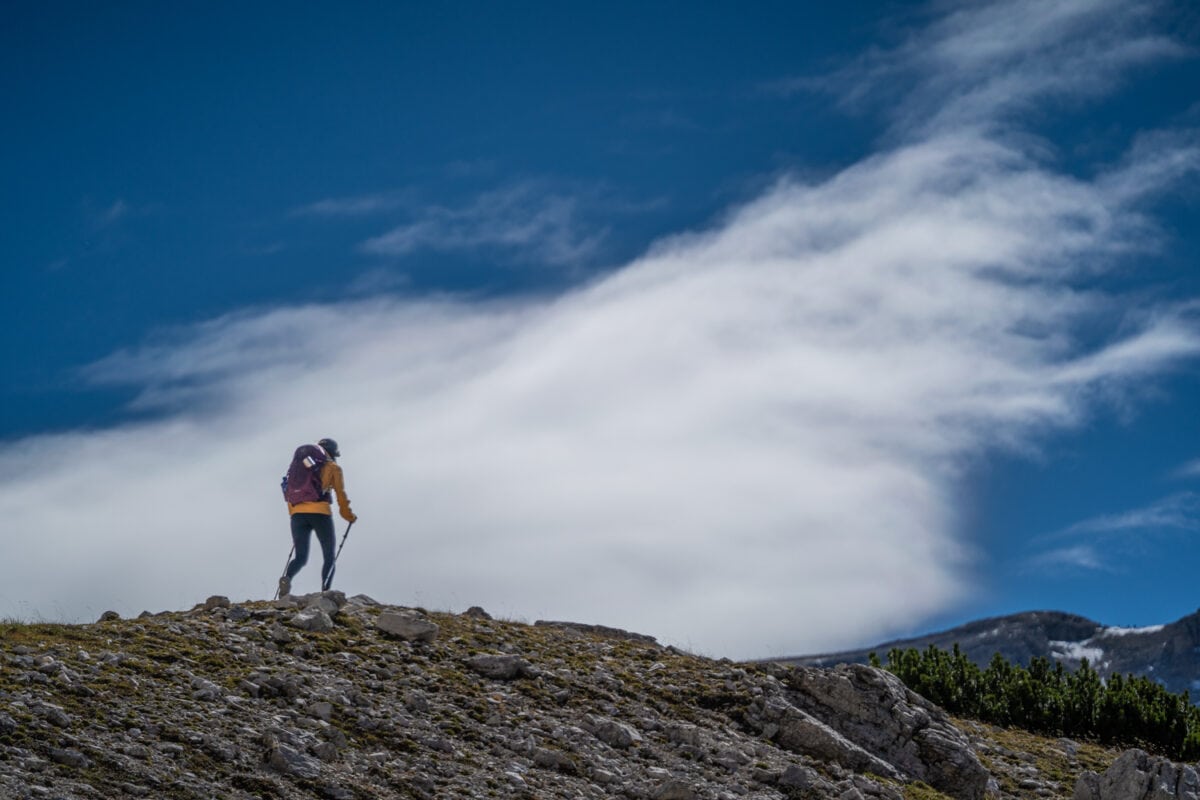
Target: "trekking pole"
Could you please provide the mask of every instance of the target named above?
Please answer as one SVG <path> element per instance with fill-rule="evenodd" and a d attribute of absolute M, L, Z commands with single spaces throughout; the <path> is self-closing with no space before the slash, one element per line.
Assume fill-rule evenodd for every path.
<path fill-rule="evenodd" d="M 333 564 L 323 586 L 323 591 L 328 591 L 331 585 L 336 569 L 336 563 L 341 551 L 344 546 L 345 542 L 354 523 L 350 522 L 348 525 L 333 559 Z"/>
<path fill-rule="evenodd" d="M 281 574 L 281 578 L 286 576 L 287 572 L 287 568 L 290 564 L 295 550 L 295 545 L 294 543 L 285 562 L 284 570 Z M 278 585 L 273 599 L 279 599 L 279 587 Z"/>

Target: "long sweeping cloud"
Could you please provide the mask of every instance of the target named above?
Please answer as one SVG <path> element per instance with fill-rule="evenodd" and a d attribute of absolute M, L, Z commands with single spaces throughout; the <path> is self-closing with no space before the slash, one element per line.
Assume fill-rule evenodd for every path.
<path fill-rule="evenodd" d="M 606 278 L 551 298 L 495 302 L 400 297 L 240 312 L 112 356 L 88 369 L 91 381 L 141 386 L 138 404 L 154 421 L 16 442 L 28 464 L 4 494 L 2 515 L 21 535 L 7 538 L 0 611 L 11 615 L 74 619 L 187 606 L 217 592 L 237 599 L 270 597 L 290 544 L 277 482 L 295 445 L 330 435 L 342 444 L 348 489 L 359 517 L 338 568 L 338 586 L 389 602 L 458 610 L 477 604 L 507 617 L 571 619 L 630 628 L 710 654 L 746 657 L 834 649 L 903 629 L 967 596 L 975 568 L 970 538 L 957 517 L 963 470 L 996 449 L 1035 450 L 1041 434 L 1078 424 L 1200 349 L 1190 307 L 1139 301 L 1136 312 L 1098 288 L 1106 271 L 1152 257 L 1159 236 L 1139 205 L 1200 164 L 1193 132 L 1148 134 L 1114 165 L 1084 178 L 1065 174 L 1037 141 L 988 122 L 1011 112 L 1013 91 L 988 99 L 1036 66 L 1045 73 L 1079 61 L 1124 24 L 1135 34 L 1144 16 L 1107 3 L 1070 3 L 1069 39 L 1024 39 L 1023 4 L 1003 3 L 956 15 L 921 34 L 951 60 L 964 29 L 994 44 L 963 49 L 977 83 L 921 79 L 922 65 L 900 51 L 920 105 L 941 90 L 952 123 L 897 127 L 891 145 L 822 181 L 787 178 L 708 229 L 668 238 Z M 1037 59 L 1014 59 L 997 36 L 1037 48 Z M 297 578 L 296 591 L 316 590 L 316 565 Z"/>

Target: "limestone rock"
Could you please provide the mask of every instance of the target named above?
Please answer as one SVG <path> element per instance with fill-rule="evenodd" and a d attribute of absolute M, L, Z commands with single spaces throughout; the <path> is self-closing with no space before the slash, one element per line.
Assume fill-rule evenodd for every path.
<path fill-rule="evenodd" d="M 673 779 L 666 782 L 659 786 L 654 792 L 652 796 L 655 800 L 696 800 L 698 796 L 694 788 L 687 782 L 677 779 Z"/>
<path fill-rule="evenodd" d="M 344 593 L 337 590 L 328 590 L 321 592 L 296 596 L 291 598 L 300 609 L 319 608 L 331 617 L 336 616 L 339 611 L 350 602 Z"/>
<path fill-rule="evenodd" d="M 419 642 L 431 642 L 435 640 L 439 631 L 439 626 L 429 620 L 403 613 L 392 611 L 383 611 L 377 619 L 374 625 L 381 631 L 404 640 Z"/>
<path fill-rule="evenodd" d="M 774 719 L 779 729 L 775 739 L 785 749 L 835 763 L 854 771 L 869 772 L 893 779 L 900 779 L 903 775 L 896 767 L 858 745 L 827 724 L 808 713 L 793 707 L 784 707 Z"/>
<path fill-rule="evenodd" d="M 1154 757 L 1141 750 L 1133 749 L 1124 752 L 1101 776 L 1094 772 L 1085 772 L 1077 781 L 1073 800 L 1200 800 L 1200 776 L 1192 766 L 1176 764 L 1165 759 Z"/>
<path fill-rule="evenodd" d="M 319 762 L 285 744 L 279 743 L 268 749 L 266 758 L 267 764 L 276 771 L 286 775 L 309 779 L 313 779 L 319 776 L 320 772 Z"/>
<path fill-rule="evenodd" d="M 87 767 L 90 763 L 86 756 L 78 750 L 73 748 L 51 748 L 49 753 L 51 760 L 58 764 L 69 767 L 82 769 Z"/>
<path fill-rule="evenodd" d="M 642 741 L 642 736 L 631 726 L 612 719 L 589 720 L 584 728 L 590 731 L 596 738 L 612 747 L 619 749 L 627 749 Z"/>
<path fill-rule="evenodd" d="M 337 757 L 337 746 L 330 742 L 321 742 L 312 747 L 312 754 L 324 762 L 333 762 Z"/>
<path fill-rule="evenodd" d="M 236 761 L 240 754 L 239 748 L 235 745 L 231 743 L 214 736 L 206 735 L 203 739 L 202 744 L 203 750 L 213 758 L 223 762 L 232 762 Z"/>
<path fill-rule="evenodd" d="M 46 704 L 39 704 L 32 708 L 33 713 L 60 728 L 70 728 L 74 722 L 73 718 L 60 707 L 56 705 Z"/>
<path fill-rule="evenodd" d="M 469 668 L 481 676 L 492 679 L 506 681 L 514 680 L 520 677 L 535 677 L 538 673 L 529 663 L 519 656 L 508 654 L 481 654 L 468 659 L 466 663 Z"/>
<path fill-rule="evenodd" d="M 832 792 L 832 786 L 813 769 L 797 765 L 790 765 L 783 772 L 777 781 L 778 785 L 789 791 L 799 793 L 807 792 L 816 796 L 829 796 Z"/>
<path fill-rule="evenodd" d="M 989 774 L 971 749 L 969 740 L 953 724 L 943 711 L 909 690 L 892 673 L 862 665 L 843 665 L 833 669 L 795 668 L 788 679 L 788 700 L 793 706 L 822 721 L 860 748 L 890 765 L 894 771 L 911 780 L 919 780 L 959 800 L 977 800 L 984 797 Z"/>
<path fill-rule="evenodd" d="M 301 602 L 301 607 L 305 609 L 317 609 L 323 612 L 330 617 L 336 616 L 340 608 L 337 602 L 332 598 L 321 595 L 317 595 L 304 598 Z"/>
<path fill-rule="evenodd" d="M 574 760 L 567 754 L 562 751 L 542 748 L 535 751 L 533 755 L 533 763 L 541 768 L 572 774 L 578 774 L 578 767 Z"/>
<path fill-rule="evenodd" d="M 193 698 L 198 700 L 213 701 L 223 698 L 224 694 L 221 688 L 213 682 L 197 676 L 191 681 L 191 687 L 193 690 Z"/>
<path fill-rule="evenodd" d="M 303 609 L 291 619 L 290 623 L 293 627 L 307 631 L 320 632 L 332 630 L 335 624 L 326 612 L 316 607 L 309 607 Z"/>

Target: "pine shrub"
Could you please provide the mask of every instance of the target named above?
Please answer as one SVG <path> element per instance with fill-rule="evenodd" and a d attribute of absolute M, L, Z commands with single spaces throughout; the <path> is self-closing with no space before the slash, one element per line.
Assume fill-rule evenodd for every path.
<path fill-rule="evenodd" d="M 1083 739 L 1119 746 L 1139 747 L 1183 762 L 1200 759 L 1200 709 L 1191 703 L 1187 691 L 1176 695 L 1146 677 L 1113 675 L 1104 681 L 1085 659 L 1074 672 L 1045 658 L 1033 658 L 1027 668 L 1009 663 L 998 652 L 983 670 L 964 655 L 956 644 L 950 653 L 931 645 L 925 651 L 892 649 L 885 668 L 898 676 L 908 687 L 953 714 L 1003 726 L 1019 727 L 1037 733 Z"/>

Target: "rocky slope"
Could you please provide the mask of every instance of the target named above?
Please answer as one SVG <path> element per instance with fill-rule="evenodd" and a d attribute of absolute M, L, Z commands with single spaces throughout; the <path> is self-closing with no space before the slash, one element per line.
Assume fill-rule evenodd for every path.
<path fill-rule="evenodd" d="M 77 626 L 0 624 L 0 797 L 7 798 L 555 798 L 705 799 L 770 798 L 916 799 L 1061 797 L 1082 800 L 1135 800 L 1172 784 L 1155 797 L 1194 798 L 1195 771 L 1132 751 L 1124 755 L 1065 740 L 1051 741 L 950 719 L 883 671 L 852 665 L 829 669 L 752 665 L 705 659 L 660 646 L 648 637 L 568 623 L 524 624 L 493 620 L 478 608 L 459 616 L 392 607 L 332 592 L 271 603 L 234 604 L 216 597 L 192 610 Z"/>
<path fill-rule="evenodd" d="M 916 648 L 923 651 L 930 644 L 949 651 L 955 644 L 977 665 L 984 668 L 996 652 L 1012 663 L 1026 665 L 1036 656 L 1062 662 L 1069 668 L 1076 668 L 1085 657 L 1103 678 L 1115 674 L 1143 675 L 1154 679 L 1173 692 L 1190 691 L 1194 699 L 1200 699 L 1200 611 L 1169 624 L 1138 629 L 1107 627 L 1086 618 L 1053 611 L 1038 611 L 976 621 L 950 630 L 925 636 L 884 643 L 867 649 L 831 654 L 780 659 L 781 663 L 809 666 L 830 666 L 843 663 L 867 663 L 869 654 L 874 651 L 883 660 L 891 648 Z"/>

